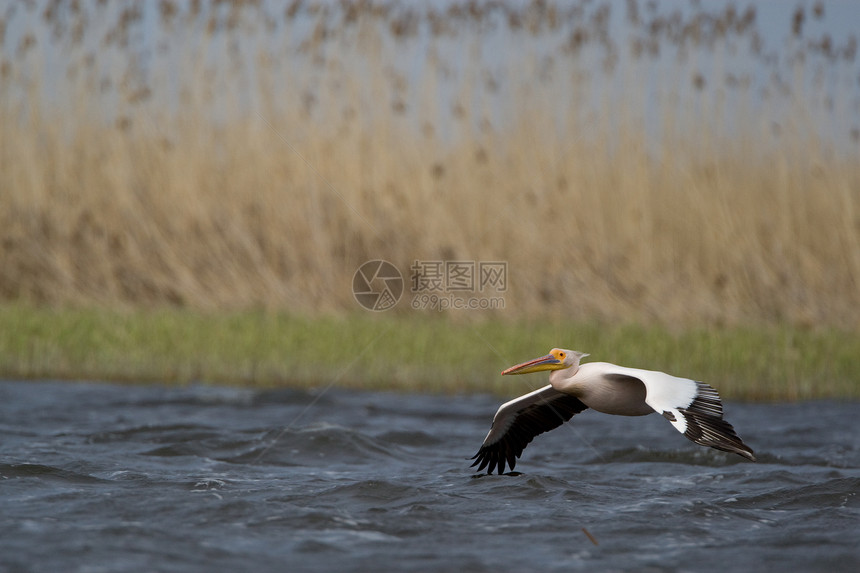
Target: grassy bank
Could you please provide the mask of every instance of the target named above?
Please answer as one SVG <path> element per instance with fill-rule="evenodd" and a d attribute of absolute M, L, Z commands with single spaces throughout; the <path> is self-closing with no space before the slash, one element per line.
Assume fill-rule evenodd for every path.
<path fill-rule="evenodd" d="M 498 372 L 509 365 L 542 354 L 555 345 L 590 352 L 590 359 L 666 371 L 713 383 L 728 400 L 793 400 L 823 398 L 860 399 L 860 335 L 831 329 L 813 330 L 782 327 L 697 329 L 673 332 L 661 327 L 613 326 L 594 324 L 533 324 L 491 320 L 472 324 L 446 320 L 433 315 L 415 315 L 409 318 L 365 313 L 339 318 L 314 318 L 262 312 L 213 314 L 184 310 L 123 311 L 71 309 L 62 310 L 7 305 L 0 307 L 0 378 L 57 378 L 186 384 L 194 381 L 255 387 L 319 387 L 331 385 L 348 388 L 438 392 L 493 392 L 509 396 L 546 382 L 543 375 L 502 379 Z"/>

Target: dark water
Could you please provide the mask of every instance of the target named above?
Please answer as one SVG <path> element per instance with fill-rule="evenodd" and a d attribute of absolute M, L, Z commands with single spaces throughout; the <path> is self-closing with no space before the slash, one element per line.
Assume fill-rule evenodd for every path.
<path fill-rule="evenodd" d="M 476 451 L 500 400 L 487 396 L 449 397 L 330 391 L 320 395 L 295 391 L 258 392 L 204 387 L 177 389 L 86 384 L 0 382 L 0 571 L 525 571 L 617 570 L 688 571 L 860 571 L 860 404 L 828 402 L 797 404 L 726 404 L 727 416 L 761 460 L 755 464 L 689 443 L 661 417 L 623 418 L 588 412 L 530 444 L 518 466 L 521 475 L 473 478 L 466 459 Z"/>

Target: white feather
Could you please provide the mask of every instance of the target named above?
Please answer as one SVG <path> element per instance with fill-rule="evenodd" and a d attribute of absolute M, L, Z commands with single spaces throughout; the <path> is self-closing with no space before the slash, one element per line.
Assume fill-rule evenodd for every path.
<path fill-rule="evenodd" d="M 646 388 L 645 403 L 662 416 L 664 412 L 669 412 L 674 419 L 669 419 L 670 423 L 680 432 L 684 433 L 688 427 L 685 417 L 678 409 L 689 407 L 697 396 L 697 385 L 695 381 L 670 375 L 660 371 L 656 371 L 625 367 L 604 362 L 584 363 L 580 368 L 577 376 L 585 379 L 610 375 L 622 375 L 634 377 L 642 381 Z"/>

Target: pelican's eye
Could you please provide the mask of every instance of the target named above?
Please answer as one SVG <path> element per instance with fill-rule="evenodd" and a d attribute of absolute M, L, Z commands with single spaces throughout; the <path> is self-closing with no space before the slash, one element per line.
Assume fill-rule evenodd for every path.
<path fill-rule="evenodd" d="M 563 352 L 559 352 L 558 354 L 558 358 L 561 360 L 563 360 L 565 357 L 565 353 Z"/>

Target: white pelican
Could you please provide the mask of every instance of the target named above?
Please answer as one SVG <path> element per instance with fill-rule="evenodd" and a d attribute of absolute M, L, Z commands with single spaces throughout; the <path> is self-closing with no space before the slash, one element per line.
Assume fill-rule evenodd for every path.
<path fill-rule="evenodd" d="M 719 394 L 708 384 L 659 372 L 619 366 L 603 362 L 580 364 L 580 360 L 589 354 L 556 348 L 546 355 L 506 369 L 501 375 L 520 374 L 550 370 L 549 385 L 503 404 L 495 414 L 491 428 L 477 454 L 471 458 L 481 471 L 504 473 L 506 462 L 512 471 L 525 446 L 536 436 L 558 427 L 576 414 L 590 408 L 608 414 L 632 416 L 660 413 L 680 432 L 695 443 L 740 455 L 755 462 L 754 453 L 736 434 L 731 424 L 724 420 Z"/>

